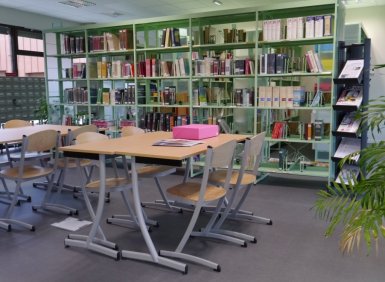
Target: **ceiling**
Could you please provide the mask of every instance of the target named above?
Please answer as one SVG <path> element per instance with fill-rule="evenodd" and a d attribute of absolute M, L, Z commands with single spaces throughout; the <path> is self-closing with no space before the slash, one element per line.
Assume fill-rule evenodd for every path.
<path fill-rule="evenodd" d="M 0 6 L 33 13 L 40 14 L 65 20 L 81 23 L 102 23 L 164 16 L 190 14 L 210 11 L 231 9 L 252 7 L 256 7 L 267 4 L 267 0 L 219 0 L 224 4 L 220 6 L 214 4 L 212 0 L 115 0 L 21 0 L 0 0 Z M 385 5 L 385 0 L 345 0 L 348 8 L 381 5 Z M 275 4 L 291 2 L 296 2 L 299 0 L 270 0 L 268 4 L 274 3 Z M 90 6 L 83 6 L 76 8 L 59 2 L 69 2 L 73 5 L 87 4 Z"/>

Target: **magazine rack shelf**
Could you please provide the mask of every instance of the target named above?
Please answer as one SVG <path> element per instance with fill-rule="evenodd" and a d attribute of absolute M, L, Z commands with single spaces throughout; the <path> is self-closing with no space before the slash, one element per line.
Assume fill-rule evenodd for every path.
<path fill-rule="evenodd" d="M 131 21 L 100 25 L 87 25 L 46 31 L 44 35 L 46 59 L 46 72 L 47 98 L 49 106 L 49 123 L 84 124 L 93 123 L 117 136 L 121 126 L 136 125 L 149 131 L 171 130 L 174 125 L 193 123 L 220 124 L 223 132 L 255 135 L 265 130 L 267 134 L 260 172 L 275 172 L 330 177 L 330 155 L 334 92 L 331 82 L 336 70 L 334 56 L 342 27 L 343 6 L 332 0 L 321 0 L 318 4 L 301 2 L 234 10 L 145 20 Z M 277 104 L 273 102 L 273 97 L 262 96 L 262 88 L 277 91 L 300 91 L 299 97 L 281 95 Z M 288 149 L 284 168 L 278 166 L 278 151 L 284 148 Z M 272 55 L 278 60 L 274 72 L 263 70 L 263 66 L 271 66 Z M 282 123 L 284 132 L 272 137 L 276 123 Z M 314 126 L 316 122 L 324 124 L 321 131 L 306 129 Z M 310 155 L 301 152 L 304 148 Z M 267 29 L 263 27 L 267 24 L 271 26 Z"/>
<path fill-rule="evenodd" d="M 357 177 L 359 169 L 356 164 L 359 158 L 359 151 L 367 146 L 367 132 L 359 130 L 360 125 L 358 120 L 355 120 L 354 116 L 357 111 L 361 111 L 363 106 L 368 104 L 369 96 L 370 68 L 370 39 L 366 38 L 362 43 L 352 44 L 347 45 L 343 42 L 339 42 L 338 47 L 338 60 L 339 68 L 338 77 L 333 80 L 335 85 L 335 92 L 339 94 L 336 98 L 333 108 L 335 113 L 335 120 L 333 134 L 334 142 L 333 155 L 332 159 L 334 163 L 332 173 L 336 182 L 341 184 L 341 180 L 347 183 L 348 175 L 354 174 Z M 344 67 L 348 61 L 362 61 L 362 70 L 351 76 L 353 77 L 343 79 L 339 78 Z M 343 158 L 352 153 L 357 153 L 351 162 L 340 168 L 338 162 Z"/>

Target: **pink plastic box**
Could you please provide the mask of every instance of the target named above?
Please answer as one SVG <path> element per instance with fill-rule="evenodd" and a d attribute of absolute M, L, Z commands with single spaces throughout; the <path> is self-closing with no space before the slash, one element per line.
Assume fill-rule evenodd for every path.
<path fill-rule="evenodd" d="M 183 139 L 198 140 L 213 137 L 218 135 L 219 133 L 219 129 L 218 125 L 195 124 L 194 124 L 189 124 L 191 125 L 187 125 L 177 126 L 173 127 L 173 138 L 176 139 Z"/>

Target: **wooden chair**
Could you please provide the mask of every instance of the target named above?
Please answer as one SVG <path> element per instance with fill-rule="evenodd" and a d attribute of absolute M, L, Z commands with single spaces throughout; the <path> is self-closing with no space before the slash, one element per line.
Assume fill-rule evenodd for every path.
<path fill-rule="evenodd" d="M 176 173 L 176 168 L 171 166 L 163 165 L 146 165 L 139 168 L 137 172 L 139 178 L 153 178 L 156 184 L 156 186 L 161 196 L 162 200 L 154 202 L 148 202 L 142 203 L 143 206 L 148 207 L 163 207 L 167 209 L 172 211 L 181 212 L 180 208 L 171 205 L 164 192 L 162 186 L 160 182 L 160 178 L 166 176 Z M 129 136 L 136 134 L 143 134 L 146 132 L 142 129 L 137 127 L 132 126 L 122 127 L 121 135 L 122 137 Z"/>
<path fill-rule="evenodd" d="M 16 128 L 20 127 L 31 126 L 32 124 L 28 121 L 17 119 L 13 119 L 15 120 L 10 120 L 4 123 L 4 128 Z"/>
<path fill-rule="evenodd" d="M 199 216 L 202 208 L 205 205 L 217 202 L 217 211 L 221 208 L 228 189 L 229 183 L 231 177 L 234 151 L 236 145 L 236 141 L 230 141 L 222 145 L 214 148 L 208 146 L 206 154 L 204 170 L 202 178 L 200 182 L 183 182 L 167 189 L 167 192 L 169 196 L 179 202 L 185 203 L 189 205 L 193 205 L 195 208 L 189 224 L 180 242 L 175 251 L 167 251 L 161 250 L 160 255 L 170 257 L 183 259 L 189 261 L 209 267 L 217 271 L 220 271 L 220 267 L 217 263 L 195 256 L 187 254 L 182 252 L 191 234 Z M 212 171 L 217 167 L 227 167 L 224 186 L 218 186 L 209 184 L 208 180 Z M 218 218 L 220 212 L 215 212 L 211 217 L 208 224 L 214 223 Z"/>
<path fill-rule="evenodd" d="M 11 230 L 11 224 L 19 225 L 33 231 L 36 229 L 33 225 L 20 221 L 11 218 L 13 210 L 18 200 L 18 196 L 20 192 L 21 184 L 25 182 L 43 177 L 46 177 L 48 181 L 48 188 L 41 206 L 47 209 L 54 207 L 60 209 L 58 206 L 48 203 L 48 201 L 52 187 L 54 174 L 56 169 L 56 162 L 53 163 L 53 166 L 47 167 L 40 164 L 31 163 L 27 163 L 27 159 L 26 156 L 28 152 L 50 152 L 50 156 L 53 157 L 53 152 L 57 149 L 59 142 L 59 133 L 54 130 L 47 130 L 39 132 L 23 137 L 21 148 L 21 156 L 20 161 L 16 167 L 9 167 L 5 168 L 0 171 L 0 177 L 10 180 L 15 181 L 16 185 L 12 201 L 5 215 L 5 217 L 0 219 L 4 223 L 1 227 L 6 227 L 7 230 Z M 57 159 L 57 154 L 54 154 L 54 158 Z M 44 158 L 48 157 L 44 154 Z"/>
<path fill-rule="evenodd" d="M 17 149 L 18 152 L 11 153 L 10 146 L 10 145 L 16 149 L 20 144 L 21 143 L 11 143 L 9 144 L 4 144 L 4 145 L 8 160 L 9 160 L 8 165 L 13 166 L 13 162 L 16 161 L 20 160 L 20 153 Z M 6 121 L 3 125 L 3 129 L 14 128 L 32 126 L 32 125 L 29 121 L 17 119 L 13 119 L 13 120 Z M 31 201 L 31 197 L 29 195 L 25 195 L 22 189 L 21 188 L 19 196 L 19 200 L 24 201 L 30 202 Z M 36 153 L 31 153 L 26 156 L 29 157 L 34 157 Z"/>
<path fill-rule="evenodd" d="M 138 226 L 134 212 L 129 202 L 128 190 L 130 190 L 132 186 L 131 180 L 129 176 L 127 164 L 126 161 L 124 172 L 125 170 L 125 176 L 121 178 L 118 174 L 115 158 L 110 159 L 112 160 L 114 172 L 114 177 L 110 177 L 106 179 L 106 192 L 120 192 L 129 214 L 129 219 L 125 219 L 122 225 L 137 229 Z M 97 193 L 100 185 L 100 180 L 94 180 L 89 183 L 88 175 L 83 171 L 84 180 L 81 186 L 82 194 L 91 217 L 93 220 L 95 217 L 95 213 L 90 201 L 89 196 L 89 192 Z M 109 138 L 108 136 L 100 133 L 94 132 L 83 132 L 77 136 L 75 143 L 77 144 L 90 143 L 105 140 Z M 76 235 L 71 235 L 72 236 L 70 239 L 86 240 L 86 236 Z M 102 240 L 107 241 L 100 227 L 99 230 L 99 234 L 102 238 Z M 78 166 L 80 166 L 81 159 L 77 159 Z M 125 157 L 122 158 L 125 160 Z"/>
<path fill-rule="evenodd" d="M 225 203 L 226 207 L 221 210 L 221 217 L 217 222 L 198 233 L 194 233 L 193 236 L 206 236 L 226 240 L 230 237 L 224 237 L 221 235 L 234 237 L 256 243 L 256 237 L 233 231 L 222 229 L 222 226 L 226 219 L 247 220 L 252 221 L 252 220 L 270 225 L 272 224 L 271 219 L 255 216 L 251 212 L 241 210 L 241 208 L 256 180 L 265 136 L 265 131 L 251 138 L 247 139 L 244 146 L 244 150 L 240 168 L 239 170 L 233 170 L 230 181 L 231 192 L 228 201 L 226 197 Z M 212 173 L 209 178 L 209 182 L 218 185 L 223 185 L 226 180 L 227 170 L 217 170 Z M 241 190 L 243 190 L 243 194 L 241 194 Z"/>
<path fill-rule="evenodd" d="M 81 159 L 79 160 L 75 158 L 61 157 L 58 161 L 58 168 L 59 174 L 57 179 L 55 185 L 58 189 L 59 194 L 63 188 L 75 192 L 80 191 L 80 187 L 76 187 L 65 184 L 65 177 L 68 169 L 78 169 L 78 160 L 79 162 L 80 168 L 85 172 L 86 178 L 87 183 L 90 182 L 94 166 L 94 161 L 87 159 Z M 94 125 L 86 125 L 73 130 L 69 129 L 66 137 L 64 146 L 73 145 L 79 135 L 85 132 L 97 132 L 97 127 Z"/>
<path fill-rule="evenodd" d="M 162 188 L 159 178 L 165 176 L 175 173 L 176 169 L 175 167 L 158 165 L 147 165 L 138 169 L 137 173 L 139 178 L 154 178 L 155 182 L 163 200 L 163 202 L 158 204 L 152 203 L 142 203 L 143 207 L 145 207 L 148 205 L 152 205 L 161 207 L 165 207 L 171 210 L 180 211 L 180 209 L 171 206 L 167 200 Z M 143 129 L 133 126 L 122 127 L 121 135 L 122 137 L 129 136 L 137 134 L 144 134 L 145 132 Z M 113 215 L 107 219 L 107 223 L 113 224 L 124 225 L 126 220 L 132 217 L 129 215 Z M 143 215 L 147 224 L 154 226 L 159 226 L 158 222 L 148 218 L 145 212 L 143 210 Z"/>

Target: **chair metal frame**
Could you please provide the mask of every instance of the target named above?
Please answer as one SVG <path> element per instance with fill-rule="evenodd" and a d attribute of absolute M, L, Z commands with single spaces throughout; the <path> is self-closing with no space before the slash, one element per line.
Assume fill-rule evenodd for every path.
<path fill-rule="evenodd" d="M 220 219 L 215 224 L 209 225 L 204 229 L 199 232 L 194 233 L 193 236 L 205 236 L 225 239 L 230 237 L 221 237 L 224 236 L 228 236 L 255 243 L 257 242 L 256 238 L 250 235 L 230 230 L 226 230 L 222 228 L 224 222 L 228 219 L 254 221 L 271 225 L 273 220 L 267 218 L 256 216 L 250 212 L 241 210 L 241 208 L 256 180 L 265 136 L 265 131 L 251 138 L 247 138 L 245 142 L 244 150 L 240 168 L 239 170 L 233 170 L 232 176 L 230 182 L 231 192 L 228 200 L 226 196 L 225 205 L 226 207 L 220 211 L 221 215 Z M 215 171 L 208 181 L 218 185 L 223 185 L 225 173 L 224 171 Z M 242 195 L 241 192 L 242 188 L 244 190 Z"/>
<path fill-rule="evenodd" d="M 11 202 L 6 212 L 5 217 L 0 219 L 1 225 L 9 231 L 11 230 L 11 225 L 13 224 L 21 226 L 33 231 L 36 229 L 33 225 L 11 218 L 14 208 L 17 203 L 22 183 L 43 177 L 46 177 L 48 182 L 48 187 L 40 206 L 32 206 L 33 211 L 39 208 L 47 210 L 53 210 L 68 213 L 67 207 L 48 202 L 50 198 L 55 171 L 57 167 L 57 149 L 59 146 L 60 133 L 54 130 L 45 130 L 23 137 L 21 148 L 20 160 L 16 167 L 12 167 L 6 168 L 0 171 L 0 177 L 15 181 L 15 191 Z M 50 167 L 39 165 L 30 164 L 31 159 L 26 156 L 28 152 L 46 152 L 49 151 L 49 156 L 54 159 L 53 166 Z M 42 158 L 47 159 L 47 154 L 41 154 Z M 38 160 L 35 157 L 33 161 Z"/>
<path fill-rule="evenodd" d="M 182 259 L 211 268 L 216 271 L 220 271 L 221 269 L 218 263 L 196 256 L 184 253 L 183 250 L 190 236 L 194 233 L 193 230 L 203 207 L 206 205 L 217 201 L 217 207 L 216 212 L 213 213 L 208 223 L 210 225 L 216 222 L 220 214 L 219 212 L 221 208 L 227 192 L 232 172 L 233 159 L 236 142 L 234 141 L 230 141 L 215 148 L 208 147 L 206 153 L 205 166 L 201 182 L 191 182 L 187 181 L 167 189 L 168 195 L 175 197 L 178 202 L 181 202 L 195 207 L 189 224 L 182 238 L 175 251 L 160 250 L 159 254 L 163 256 Z M 220 187 L 214 185 L 210 185 L 208 181 L 210 174 L 215 167 L 227 167 L 227 172 L 224 186 Z"/>

